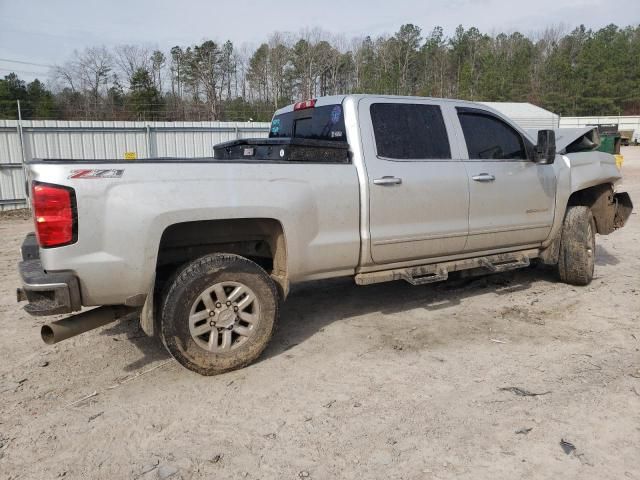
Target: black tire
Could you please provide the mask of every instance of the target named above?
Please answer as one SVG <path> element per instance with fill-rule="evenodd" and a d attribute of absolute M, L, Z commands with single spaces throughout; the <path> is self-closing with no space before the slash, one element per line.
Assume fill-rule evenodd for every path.
<path fill-rule="evenodd" d="M 256 360 L 266 347 L 273 333 L 279 312 L 278 305 L 278 294 L 274 282 L 262 268 L 253 262 L 241 256 L 230 254 L 211 254 L 200 258 L 190 263 L 177 273 L 170 285 L 162 302 L 161 315 L 160 336 L 166 348 L 175 359 L 185 367 L 202 375 L 213 375 L 244 367 Z M 249 288 L 259 303 L 258 320 L 250 335 L 238 346 L 226 351 L 212 352 L 200 346 L 190 332 L 190 317 L 194 305 L 207 289 L 225 282 L 237 282 Z M 234 327 L 228 326 L 229 331 Z"/>
<path fill-rule="evenodd" d="M 590 284 L 594 274 L 595 240 L 596 227 L 590 207 L 584 206 L 572 206 L 567 209 L 562 228 L 558 268 L 559 277 L 565 283 L 582 286 Z"/>

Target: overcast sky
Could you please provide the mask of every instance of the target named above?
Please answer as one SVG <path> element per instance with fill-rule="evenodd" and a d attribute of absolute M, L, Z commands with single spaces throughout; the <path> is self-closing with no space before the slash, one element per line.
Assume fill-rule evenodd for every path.
<path fill-rule="evenodd" d="M 28 80 L 37 76 L 46 78 L 49 65 L 64 62 L 77 49 L 100 45 L 111 46 L 128 43 L 141 44 L 166 51 L 174 45 L 190 45 L 208 39 L 223 41 L 230 38 L 236 45 L 256 46 L 274 31 L 297 32 L 304 28 L 319 27 L 329 32 L 349 37 L 393 33 L 404 23 L 415 23 L 427 34 L 436 24 L 444 27 L 445 33 L 451 34 L 457 25 L 476 26 L 483 32 L 518 31 L 528 34 L 541 30 L 546 26 L 564 24 L 568 30 L 580 24 L 596 29 L 611 23 L 623 26 L 640 23 L 640 0 L 394 0 L 388 1 L 366 0 L 273 0 L 269 2 L 254 0 L 56 0 L 0 0 L 0 76 L 7 75 L 9 68 Z M 27 62 L 18 64 L 7 60 Z"/>

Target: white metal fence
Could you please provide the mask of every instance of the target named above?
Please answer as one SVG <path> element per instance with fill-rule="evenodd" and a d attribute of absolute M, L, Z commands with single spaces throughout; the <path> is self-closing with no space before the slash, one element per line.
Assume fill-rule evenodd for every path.
<path fill-rule="evenodd" d="M 212 157 L 214 144 L 239 138 L 267 137 L 270 123 L 242 122 L 134 122 L 100 121 L 30 121 L 0 120 L 0 210 L 25 207 L 25 179 L 22 166 L 24 161 L 37 158 L 82 160 L 87 159 L 122 159 L 126 157 L 145 158 L 170 157 L 174 158 L 197 157 Z"/>

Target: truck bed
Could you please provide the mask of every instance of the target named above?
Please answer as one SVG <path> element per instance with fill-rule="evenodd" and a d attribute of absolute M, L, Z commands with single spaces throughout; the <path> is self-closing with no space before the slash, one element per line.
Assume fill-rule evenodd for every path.
<path fill-rule="evenodd" d="M 102 160 L 36 160 L 27 164 L 29 180 L 74 188 L 77 201 L 78 234 L 76 243 L 58 248 L 41 249 L 40 260 L 45 271 L 71 271 L 79 278 L 83 306 L 121 304 L 132 295 L 148 293 L 153 280 L 160 244 L 167 227 L 177 224 L 230 219 L 277 219 L 286 233 L 287 274 L 291 282 L 354 273 L 360 251 L 358 175 L 353 164 L 349 162 L 250 160 L 223 160 L 215 158 L 194 159 Z M 118 278 L 117 282 L 104 283 L 104 278 Z"/>

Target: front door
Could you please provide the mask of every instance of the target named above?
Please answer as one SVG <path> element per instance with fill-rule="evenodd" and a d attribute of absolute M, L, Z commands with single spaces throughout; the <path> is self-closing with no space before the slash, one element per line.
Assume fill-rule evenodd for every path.
<path fill-rule="evenodd" d="M 366 98 L 359 103 L 363 145 L 368 179 L 370 247 L 373 260 L 377 265 L 443 256 L 463 252 L 466 241 L 468 228 L 468 186 L 465 168 L 461 161 L 456 143 L 450 141 L 450 130 L 440 105 L 434 101 L 413 99 L 409 100 Z"/>
<path fill-rule="evenodd" d="M 457 108 L 457 114 L 468 151 L 468 159 L 464 162 L 468 177 L 470 193 L 469 224 L 469 236 L 465 251 L 477 251 L 508 247 L 539 244 L 548 237 L 553 223 L 556 191 L 556 178 L 553 165 L 532 162 L 532 146 L 516 129 L 497 116 L 479 109 Z"/>

